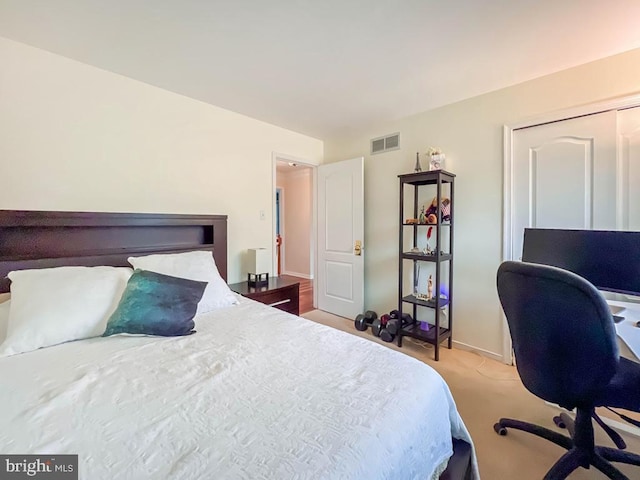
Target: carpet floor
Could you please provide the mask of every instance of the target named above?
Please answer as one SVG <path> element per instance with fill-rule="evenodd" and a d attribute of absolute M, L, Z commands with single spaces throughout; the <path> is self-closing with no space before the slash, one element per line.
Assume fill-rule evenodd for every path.
<path fill-rule="evenodd" d="M 525 389 L 514 367 L 483 357 L 476 353 L 442 347 L 439 362 L 433 361 L 433 350 L 431 346 L 405 338 L 402 349 L 393 344 L 386 343 L 370 334 L 370 330 L 361 333 L 354 328 L 353 321 L 317 310 L 301 315 L 308 319 L 379 343 L 420 360 L 437 370 L 448 384 L 464 421 L 471 434 L 476 448 L 481 476 L 485 480 L 541 480 L 548 470 L 564 453 L 564 449 L 531 434 L 511 430 L 506 437 L 497 436 L 492 426 L 501 417 L 513 418 L 533 423 L 566 433 L 554 425 L 552 418 L 561 411 L 543 402 Z M 570 476 L 571 480 L 603 479 L 608 478 L 592 467 L 590 470 L 579 469 Z M 626 443 L 628 451 L 640 453 L 640 437 L 619 430 Z M 631 479 L 640 479 L 640 467 L 616 464 L 619 469 Z M 596 444 L 614 447 L 608 436 L 596 425 Z"/>

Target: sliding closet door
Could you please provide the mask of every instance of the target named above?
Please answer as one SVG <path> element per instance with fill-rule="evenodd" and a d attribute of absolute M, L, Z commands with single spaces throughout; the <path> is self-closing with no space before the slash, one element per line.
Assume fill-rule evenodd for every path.
<path fill-rule="evenodd" d="M 620 229 L 636 231 L 640 231 L 640 107 L 618 111 L 618 139 L 619 173 L 618 179 L 619 189 L 619 223 Z"/>
<path fill-rule="evenodd" d="M 616 229 L 616 193 L 617 171 L 616 148 L 616 111 L 610 111 L 542 125 L 520 129 L 513 132 L 512 195 L 512 259 L 521 258 L 524 228 Z M 636 146 L 640 140 L 636 137 Z"/>

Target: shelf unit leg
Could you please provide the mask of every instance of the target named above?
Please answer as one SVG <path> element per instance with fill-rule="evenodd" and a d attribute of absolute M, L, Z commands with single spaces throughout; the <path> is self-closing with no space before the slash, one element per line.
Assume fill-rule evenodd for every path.
<path fill-rule="evenodd" d="M 448 349 L 452 349 L 452 338 L 451 335 L 448 339 Z"/>
<path fill-rule="evenodd" d="M 434 346 L 434 357 L 435 361 L 439 361 L 439 348 L 440 346 L 437 342 Z"/>

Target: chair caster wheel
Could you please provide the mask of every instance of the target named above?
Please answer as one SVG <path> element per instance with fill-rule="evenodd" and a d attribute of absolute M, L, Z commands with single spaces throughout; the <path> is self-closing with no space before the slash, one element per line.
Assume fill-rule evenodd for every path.
<path fill-rule="evenodd" d="M 556 426 L 563 429 L 566 428 L 566 424 L 565 423 L 560 416 L 554 416 L 553 418 L 553 422 L 554 422 Z"/>
<path fill-rule="evenodd" d="M 502 436 L 508 435 L 507 434 L 507 429 L 504 427 L 499 423 L 495 423 L 493 427 L 495 432 L 499 435 Z"/>

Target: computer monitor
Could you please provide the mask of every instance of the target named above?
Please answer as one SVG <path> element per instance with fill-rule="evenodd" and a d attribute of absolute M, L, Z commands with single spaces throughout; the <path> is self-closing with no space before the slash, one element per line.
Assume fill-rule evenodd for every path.
<path fill-rule="evenodd" d="M 640 296 L 640 232 L 589 230 L 535 229 L 525 228 L 522 261 L 555 266 L 575 273 L 586 279 L 600 290 L 636 296 Z"/>

